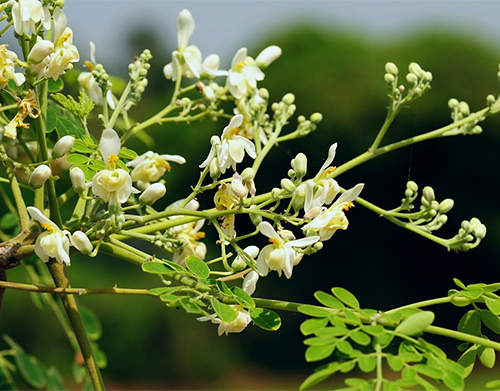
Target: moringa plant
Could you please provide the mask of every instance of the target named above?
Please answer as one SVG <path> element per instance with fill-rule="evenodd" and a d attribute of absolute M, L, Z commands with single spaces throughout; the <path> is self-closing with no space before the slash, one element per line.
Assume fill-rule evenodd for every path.
<path fill-rule="evenodd" d="M 348 390 L 462 389 L 477 360 L 491 369 L 500 344 L 484 335 L 486 329 L 500 335 L 500 283 L 464 285 L 458 278 L 447 296 L 385 310 L 363 308 L 354 294 L 341 287 L 332 287 L 330 292 L 316 291 L 316 305 L 254 297 L 257 286 L 271 273 L 292 280 L 295 265 L 322 251 L 324 242 L 337 239 L 336 231 L 348 229 L 349 209 L 357 203 L 399 226 L 457 252 L 475 248 L 486 235 L 486 228 L 477 217 L 462 222 L 455 236 L 445 239 L 438 234 L 455 202 L 450 198 L 438 200 L 431 186 L 421 187 L 409 180 L 399 205 L 385 210 L 363 198 L 363 179 L 349 190 L 342 187 L 340 175 L 376 157 L 413 144 L 443 137 L 480 134 L 480 121 L 500 111 L 500 98 L 488 94 L 485 108 L 471 113 L 467 103 L 449 99 L 452 122 L 438 129 L 384 145 L 384 137 L 399 112 L 430 89 L 433 74 L 412 61 L 404 78 L 395 63 L 387 62 L 383 79 L 388 87 L 389 106 L 386 119 L 366 152 L 334 167 L 337 143 L 316 150 L 326 160 L 317 173 L 308 171 L 308 157 L 300 152 L 291 160 L 288 172 L 275 172 L 272 191 L 258 191 L 263 162 L 278 144 L 305 137 L 321 125 L 321 113 L 295 116 L 294 94 L 288 93 L 279 101 L 271 103 L 269 90 L 257 86 L 265 77 L 265 69 L 282 55 L 279 46 L 268 46 L 253 59 L 244 47 L 237 51 L 228 70 L 221 69 L 218 55 L 205 56 L 189 42 L 196 25 L 189 10 L 182 10 L 177 19 L 178 44 L 170 62 L 162 68 L 165 78 L 174 85 L 172 95 L 164 98 L 164 107 L 148 119 L 137 122 L 130 114 L 145 92 L 152 55 L 147 48 L 129 64 L 129 81 L 117 90 L 103 65 L 96 62 L 94 46 L 84 72 L 72 68 L 81 59 L 60 0 L 9 0 L 1 4 L 2 34 L 14 34 L 20 47 L 0 46 L 0 142 L 2 216 L 0 220 L 0 290 L 13 289 L 35 293 L 34 298 L 53 310 L 76 354 L 72 380 L 97 390 L 105 389 L 100 370 L 106 366 L 106 357 L 97 342 L 101 334 L 94 314 L 77 304 L 78 295 L 142 295 L 193 315 L 194 321 L 216 324 L 218 336 L 242 332 L 253 325 L 274 333 L 281 327 L 280 311 L 297 311 L 309 317 L 299 326 L 306 339 L 305 361 L 323 363 L 299 387 L 304 390 L 339 374 L 359 369 L 363 375 L 344 380 Z M 72 287 L 65 269 L 84 257 L 73 258 L 80 253 L 87 257 L 110 256 L 137 265 L 137 273 L 148 273 L 156 287 L 146 289 Z M 7 336 L 3 337 L 9 348 L 0 352 L 0 388 L 16 390 L 19 379 L 34 389 L 63 389 L 64 382 L 56 368 L 46 366 Z M 200 132 L 197 142 L 206 145 L 206 155 L 192 162 L 175 153 L 176 145 L 167 143 L 140 155 L 130 147 L 130 140 L 144 138 L 152 127 L 183 122 L 192 125 L 203 119 L 222 123 L 217 134 L 207 135 Z M 155 202 L 167 195 L 164 176 L 174 165 L 190 164 L 196 172 L 190 191 L 180 200 L 171 199 L 167 208 L 155 208 Z M 466 308 L 456 330 L 438 327 L 429 308 L 442 303 Z M 460 341 L 461 356 L 456 362 L 425 338 L 432 333 Z M 7 281 L 7 269 L 22 266 L 33 283 Z M 80 91 L 76 97 L 65 90 L 65 76 L 76 73 Z M 217 256 L 208 256 L 205 231 L 215 231 Z M 500 381 L 489 382 L 489 388 L 500 388 Z M 269 244 L 259 248 L 263 235 Z M 89 127 L 89 118 L 100 126 Z"/>

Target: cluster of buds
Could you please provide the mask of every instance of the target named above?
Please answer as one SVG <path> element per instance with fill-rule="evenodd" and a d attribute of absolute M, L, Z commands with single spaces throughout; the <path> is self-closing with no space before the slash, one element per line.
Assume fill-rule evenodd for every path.
<path fill-rule="evenodd" d="M 406 76 L 406 81 L 412 85 L 408 91 L 405 97 L 402 96 L 405 91 L 404 85 L 398 85 L 398 79 L 399 69 L 394 63 L 388 62 L 385 66 L 385 70 L 384 81 L 388 84 L 391 91 L 391 96 L 395 102 L 400 102 L 404 99 L 408 102 L 419 97 L 431 88 L 430 84 L 432 80 L 432 73 L 424 70 L 420 66 L 420 65 L 414 62 L 410 63 L 408 68 L 409 72 Z"/>
<path fill-rule="evenodd" d="M 151 52 L 147 49 L 129 65 L 129 72 L 131 87 L 131 91 L 128 97 L 128 103 L 124 106 L 125 110 L 129 109 L 133 105 L 137 103 L 140 99 L 148 83 L 148 81 L 146 77 L 150 66 L 149 62 L 152 58 Z"/>
<path fill-rule="evenodd" d="M 448 105 L 451 110 L 451 117 L 454 123 L 459 122 L 470 115 L 470 109 L 468 104 L 464 101 L 460 101 L 460 103 L 457 99 L 453 98 L 448 101 Z M 466 124 L 457 127 L 451 130 L 444 133 L 444 135 L 449 136 L 461 134 L 465 135 L 468 134 L 479 134 L 482 132 L 482 128 L 476 124 L 484 118 L 479 118 L 475 120 L 467 122 Z"/>
<path fill-rule="evenodd" d="M 474 248 L 478 246 L 482 240 L 486 235 L 487 230 L 485 225 L 481 223 L 479 219 L 474 217 L 469 221 L 463 221 L 457 235 L 447 241 L 447 245 L 449 249 L 457 251 L 466 251 Z"/>

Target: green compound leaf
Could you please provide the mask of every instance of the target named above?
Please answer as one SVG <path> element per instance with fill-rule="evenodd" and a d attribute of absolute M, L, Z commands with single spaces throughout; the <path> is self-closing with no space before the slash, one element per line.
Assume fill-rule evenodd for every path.
<path fill-rule="evenodd" d="M 47 389 L 50 391 L 58 391 L 63 390 L 65 389 L 63 385 L 63 378 L 58 369 L 57 368 L 52 366 L 48 369 L 46 373 L 47 375 Z"/>
<path fill-rule="evenodd" d="M 62 79 L 59 78 L 58 80 L 49 79 L 48 82 L 48 91 L 51 92 L 57 92 L 61 91 L 64 87 L 64 83 Z"/>
<path fill-rule="evenodd" d="M 306 339 L 303 343 L 306 345 L 311 346 L 324 345 L 328 345 L 333 344 L 337 342 L 337 338 L 335 337 L 314 337 Z"/>
<path fill-rule="evenodd" d="M 322 369 L 318 370 L 307 378 L 301 385 L 299 389 L 302 390 L 306 389 L 322 382 L 339 370 L 340 363 L 334 362 L 329 364 L 325 367 L 322 367 Z"/>
<path fill-rule="evenodd" d="M 492 331 L 498 334 L 500 334 L 500 320 L 499 316 L 494 314 L 488 310 L 484 309 L 480 309 L 480 315 L 482 323 L 488 328 Z"/>
<path fill-rule="evenodd" d="M 409 336 L 414 336 L 419 334 L 423 332 L 434 320 L 435 316 L 433 312 L 429 311 L 421 311 L 423 312 L 416 313 L 410 316 L 403 321 L 398 326 L 395 330 L 396 333 L 398 333 Z"/>
<path fill-rule="evenodd" d="M 306 350 L 305 354 L 305 358 L 307 362 L 313 362 L 322 360 L 328 357 L 334 352 L 335 348 L 335 344 L 331 344 L 329 345 L 317 345 L 309 346 Z"/>
<path fill-rule="evenodd" d="M 485 301 L 485 303 L 489 310 L 496 315 L 500 315 L 500 300 L 496 299 L 486 298 Z"/>
<path fill-rule="evenodd" d="M 46 386 L 46 382 L 45 371 L 43 367 L 35 357 L 31 356 L 17 350 L 15 357 L 15 361 L 20 373 L 25 381 L 31 386 L 37 389 L 42 389 Z"/>
<path fill-rule="evenodd" d="M 327 317 L 331 314 L 331 310 L 328 310 L 328 309 L 310 305 L 300 305 L 297 310 L 304 314 L 315 317 Z"/>
<path fill-rule="evenodd" d="M 328 323 L 328 319 L 326 318 L 314 318 L 304 321 L 300 326 L 300 331 L 306 336 L 315 333 L 320 330 L 324 328 Z"/>
<path fill-rule="evenodd" d="M 344 304 L 336 298 L 331 295 L 321 291 L 318 291 L 314 293 L 314 297 L 322 304 L 328 307 L 341 310 L 345 308 Z"/>
<path fill-rule="evenodd" d="M 279 329 L 281 325 L 281 320 L 278 314 L 270 310 L 261 308 L 250 308 L 249 313 L 254 323 L 261 328 L 268 331 L 275 331 Z"/>
<path fill-rule="evenodd" d="M 454 283 L 459 287 L 459 288 L 464 289 L 466 288 L 465 284 L 461 283 L 463 282 L 461 281 L 457 278 L 453 278 Z"/>
<path fill-rule="evenodd" d="M 479 335 L 481 330 L 481 318 L 478 312 L 474 310 L 470 310 L 462 316 L 457 327 L 458 331 L 473 335 Z"/>
<path fill-rule="evenodd" d="M 477 348 L 477 354 L 482 365 L 490 369 L 494 367 L 496 359 L 495 351 L 493 348 L 481 346 Z"/>
<path fill-rule="evenodd" d="M 155 274 L 167 274 L 175 272 L 175 269 L 163 262 L 159 261 L 150 261 L 142 264 L 141 267 L 144 272 Z"/>
<path fill-rule="evenodd" d="M 13 228 L 19 225 L 19 218 L 18 214 L 8 212 L 3 215 L 0 220 L 0 227 L 4 230 L 8 230 Z"/>
<path fill-rule="evenodd" d="M 79 311 L 83 321 L 85 328 L 90 339 L 95 341 L 99 339 L 102 335 L 102 326 L 97 316 L 90 310 L 83 306 L 79 306 Z"/>
<path fill-rule="evenodd" d="M 199 258 L 194 256 L 188 256 L 185 261 L 187 267 L 196 277 L 204 279 L 208 278 L 210 275 L 210 270 L 206 263 Z"/>
<path fill-rule="evenodd" d="M 333 294 L 341 301 L 348 306 L 355 309 L 359 309 L 360 307 L 359 303 L 357 299 L 352 293 L 345 289 L 340 287 L 335 287 L 331 289 Z"/>
<path fill-rule="evenodd" d="M 219 291 L 224 294 L 230 296 L 234 295 L 227 285 L 223 281 L 217 280 L 216 283 L 216 285 Z"/>
<path fill-rule="evenodd" d="M 461 291 L 460 293 L 465 297 L 469 299 L 474 300 L 478 299 L 484 293 L 483 289 L 479 288 L 473 288 L 467 287 L 467 288 Z"/>
<path fill-rule="evenodd" d="M 234 295 L 234 297 L 238 302 L 240 304 L 247 308 L 250 308 L 255 307 L 255 303 L 251 296 L 247 294 L 244 290 L 234 285 L 231 289 Z"/>
<path fill-rule="evenodd" d="M 361 371 L 368 373 L 372 372 L 375 368 L 377 364 L 377 362 L 376 357 L 372 355 L 366 356 L 367 355 L 363 355 L 358 358 L 358 365 Z"/>
<path fill-rule="evenodd" d="M 203 312 L 199 306 L 188 297 L 183 297 L 179 302 L 183 308 L 186 312 L 186 313 L 195 314 L 202 314 Z"/>
<path fill-rule="evenodd" d="M 230 323 L 234 321 L 237 317 L 237 312 L 230 306 L 226 304 L 222 303 L 213 297 L 211 299 L 211 304 L 214 310 L 222 321 L 226 323 Z"/>

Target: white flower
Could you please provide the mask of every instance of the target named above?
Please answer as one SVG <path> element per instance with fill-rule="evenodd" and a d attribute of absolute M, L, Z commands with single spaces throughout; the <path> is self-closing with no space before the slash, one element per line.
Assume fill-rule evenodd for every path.
<path fill-rule="evenodd" d="M 197 318 L 198 321 L 210 321 L 215 324 L 219 324 L 218 331 L 218 335 L 242 332 L 252 320 L 250 315 L 247 310 L 245 310 L 243 306 L 239 305 L 230 305 L 237 313 L 236 319 L 231 322 L 224 322 L 214 314 L 208 316 Z M 248 273 L 243 282 L 242 288 L 247 294 L 252 295 L 254 292 L 259 277 L 257 273 L 253 271 Z"/>
<path fill-rule="evenodd" d="M 176 234 L 174 238 L 184 241 L 186 244 L 181 248 L 176 249 L 174 252 L 172 261 L 184 267 L 186 258 L 189 256 L 195 256 L 203 260 L 205 258 L 207 250 L 205 243 L 198 241 L 205 236 L 205 232 L 200 232 L 200 230 L 204 224 L 205 220 L 198 220 L 198 221 L 178 226 L 173 229 Z"/>
<path fill-rule="evenodd" d="M 170 171 L 171 167 L 169 163 L 170 160 L 179 164 L 183 164 L 187 161 L 181 156 L 164 154 L 160 155 L 151 151 L 148 151 L 125 165 L 135 167 L 131 174 L 132 180 L 135 182 L 140 181 L 144 183 L 150 183 L 159 180 L 164 175 L 167 170 Z"/>
<path fill-rule="evenodd" d="M 283 239 L 268 222 L 261 222 L 259 225 L 260 232 L 269 238 L 269 240 L 272 244 L 265 246 L 261 251 L 257 260 L 257 270 L 261 276 L 266 276 L 269 270 L 276 270 L 280 276 L 283 271 L 287 278 L 291 278 L 293 266 L 299 262 L 303 255 L 296 252 L 294 247 L 306 247 L 320 240 L 319 236 L 310 236 L 296 240 L 284 241 Z"/>
<path fill-rule="evenodd" d="M 127 201 L 132 192 L 136 193 L 138 192 L 132 185 L 132 180 L 130 175 L 125 170 L 116 168 L 116 164 L 118 160 L 118 155 L 120 150 L 121 144 L 119 137 L 115 131 L 110 128 L 106 128 L 101 136 L 100 145 L 100 150 L 107 168 L 99 172 L 94 177 L 92 183 L 92 190 L 94 194 L 110 204 L 114 206 L 118 206 Z"/>
<path fill-rule="evenodd" d="M 236 164 L 242 162 L 246 151 L 249 156 L 254 160 L 256 157 L 255 145 L 251 141 L 244 137 L 237 135 L 237 133 L 243 121 L 243 116 L 239 114 L 233 117 L 230 122 L 229 125 L 224 128 L 221 139 L 217 136 L 212 136 L 212 146 L 207 159 L 198 167 L 202 168 L 208 166 L 211 162 L 216 157 L 221 173 L 224 173 L 231 166 L 236 172 Z"/>
<path fill-rule="evenodd" d="M 71 28 L 67 27 L 67 18 L 61 8 L 57 7 L 54 12 L 54 42 L 40 39 L 33 47 L 28 56 L 28 61 L 31 65 L 30 67 L 31 71 L 46 79 L 51 78 L 56 80 L 67 70 L 72 69 L 72 63 L 79 61 L 79 53 L 77 48 L 72 44 L 73 40 L 72 36 L 73 34 Z"/>
<path fill-rule="evenodd" d="M 47 9 L 42 7 L 42 3 L 37 0 L 20 0 L 14 4 L 12 8 L 12 15 L 14 26 L 16 33 L 20 35 L 27 34 L 31 31 L 32 33 L 36 31 L 36 24 L 40 22 L 44 23 L 45 30 L 46 29 L 50 28 L 50 15 Z"/>
<path fill-rule="evenodd" d="M 69 152 L 74 145 L 75 143 L 75 139 L 74 137 L 70 135 L 66 135 L 57 141 L 52 150 L 52 158 L 57 159 L 63 156 L 68 152 Z"/>
<path fill-rule="evenodd" d="M 55 258 L 60 264 L 64 263 L 69 266 L 70 265 L 69 248 L 70 240 L 67 238 L 71 235 L 69 231 L 65 230 L 61 231 L 58 226 L 44 215 L 40 210 L 35 207 L 27 207 L 27 210 L 33 219 L 39 222 L 42 227 L 47 230 L 39 235 L 36 241 L 35 250 L 36 255 L 44 262 L 48 262 L 49 258 Z"/>
<path fill-rule="evenodd" d="M 232 95 L 237 99 L 242 98 L 256 89 L 257 81 L 263 80 L 265 76 L 263 72 L 259 68 L 251 57 L 247 57 L 247 48 L 240 48 L 233 58 L 230 70 L 226 81 L 226 85 Z"/>
<path fill-rule="evenodd" d="M 0 89 L 3 89 L 7 84 L 9 80 L 14 80 L 17 86 L 19 86 L 24 83 L 25 79 L 24 74 L 15 72 L 15 64 L 18 58 L 15 53 L 7 49 L 8 44 L 0 45 Z"/>
<path fill-rule="evenodd" d="M 353 206 L 352 202 L 359 196 L 365 184 L 359 184 L 348 190 L 341 195 L 328 209 L 324 208 L 311 222 L 303 226 L 302 229 L 306 235 L 319 235 L 321 242 L 331 238 L 338 229 L 346 230 L 348 226 L 348 220 L 343 212 Z"/>
<path fill-rule="evenodd" d="M 214 201 L 216 209 L 220 211 L 224 211 L 234 209 L 238 206 L 239 201 L 239 197 L 234 193 L 232 186 L 225 183 L 222 183 L 217 191 L 214 196 Z M 236 237 L 235 227 L 235 214 L 229 214 L 218 217 L 221 221 L 220 225 L 222 229 L 225 234 L 232 238 Z"/>
<path fill-rule="evenodd" d="M 304 218 L 309 219 L 313 218 L 319 214 L 324 204 L 329 205 L 340 191 L 340 188 L 337 182 L 332 178 L 327 178 L 327 175 L 333 172 L 335 168 L 330 166 L 335 156 L 337 146 L 337 142 L 330 146 L 327 160 L 324 163 L 314 178 L 306 181 L 299 185 L 297 189 L 297 195 L 305 194 L 304 209 L 305 213 Z"/>
<path fill-rule="evenodd" d="M 82 192 L 86 189 L 91 186 L 92 183 L 86 183 L 85 175 L 84 173 L 79 167 L 75 166 L 75 167 L 71 168 L 70 173 L 69 173 L 72 186 L 76 193 L 80 194 Z"/>

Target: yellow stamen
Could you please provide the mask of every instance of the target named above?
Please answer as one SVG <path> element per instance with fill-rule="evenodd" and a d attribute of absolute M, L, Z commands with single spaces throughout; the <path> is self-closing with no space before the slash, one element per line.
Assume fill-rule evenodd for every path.
<path fill-rule="evenodd" d="M 353 207 L 354 207 L 354 203 L 352 201 L 347 203 L 346 202 L 343 206 L 342 204 L 341 210 L 347 211 L 348 210 Z"/>
<path fill-rule="evenodd" d="M 269 238 L 269 242 L 270 242 L 275 245 L 278 245 L 279 244 L 279 240 L 274 238 Z"/>
<path fill-rule="evenodd" d="M 205 237 L 205 232 L 199 232 L 194 234 L 193 233 L 193 238 L 196 240 L 198 240 Z"/>
<path fill-rule="evenodd" d="M 238 64 L 237 65 L 237 69 L 240 70 L 245 66 L 246 66 L 246 65 L 245 61 L 243 61 Z"/>
<path fill-rule="evenodd" d="M 116 164 L 119 159 L 117 155 L 111 154 L 108 159 L 109 164 L 112 165 Z"/>
<path fill-rule="evenodd" d="M 235 127 L 235 128 L 231 130 L 230 135 L 232 136 L 238 133 L 239 131 L 239 127 Z"/>
<path fill-rule="evenodd" d="M 95 69 L 95 65 L 91 62 L 89 61 L 85 61 L 85 66 L 91 71 L 93 71 Z"/>
<path fill-rule="evenodd" d="M 40 223 L 41 226 L 45 229 L 51 232 L 52 232 L 52 227 L 48 224 L 44 223 Z"/>

